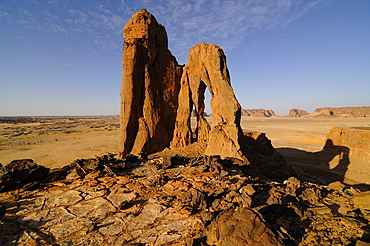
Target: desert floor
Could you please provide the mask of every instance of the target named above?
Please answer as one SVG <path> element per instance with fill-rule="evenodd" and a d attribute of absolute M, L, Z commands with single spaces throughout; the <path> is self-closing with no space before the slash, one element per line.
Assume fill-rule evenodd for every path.
<path fill-rule="evenodd" d="M 71 117 L 69 118 L 58 118 L 35 120 L 33 122 L 9 123 L 0 123 L 0 163 L 5 165 L 16 159 L 32 159 L 38 164 L 51 168 L 61 167 L 70 163 L 75 159 L 88 158 L 107 152 L 118 153 L 119 129 L 119 117 Z M 317 159 L 324 145 L 327 132 L 334 127 L 370 127 L 370 118 L 343 118 L 321 119 L 293 118 L 276 117 L 270 118 L 242 117 L 242 126 L 244 131 L 252 131 L 265 132 L 275 148 L 282 153 L 288 162 L 311 181 L 326 183 L 332 180 L 316 179 L 309 178 L 318 172 L 328 170 L 328 167 L 310 168 L 319 165 L 331 165 L 326 158 L 324 163 Z M 352 183 L 343 179 L 344 182 Z"/>

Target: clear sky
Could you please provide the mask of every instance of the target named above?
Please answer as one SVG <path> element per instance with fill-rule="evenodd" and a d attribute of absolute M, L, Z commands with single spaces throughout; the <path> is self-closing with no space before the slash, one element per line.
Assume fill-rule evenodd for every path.
<path fill-rule="evenodd" d="M 244 109 L 258 108 L 273 109 L 277 115 L 287 115 L 289 110 L 295 107 L 312 112 L 316 107 L 370 106 L 370 0 L 364 0 L 200 0 L 99 0 L 91 1 L 75 0 L 5 0 L 0 2 L 0 115 L 108 115 L 119 114 L 119 96 L 121 80 L 122 28 L 133 13 L 145 8 L 156 17 L 157 21 L 165 26 L 169 39 L 169 48 L 181 64 L 186 63 L 188 49 L 203 41 L 220 45 L 225 51 L 235 94 Z"/>

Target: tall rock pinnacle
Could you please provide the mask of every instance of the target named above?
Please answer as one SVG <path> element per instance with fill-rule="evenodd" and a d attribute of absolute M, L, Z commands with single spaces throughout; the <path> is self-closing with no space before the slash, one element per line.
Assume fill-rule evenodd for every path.
<path fill-rule="evenodd" d="M 124 42 L 122 64 L 121 109 L 121 132 L 120 151 L 122 158 L 130 153 L 134 154 L 155 152 L 168 147 L 172 139 L 174 126 L 176 117 L 178 94 L 182 69 L 178 64 L 175 58 L 168 49 L 168 42 L 165 28 L 156 21 L 155 17 L 143 9 L 133 15 L 123 29 Z"/>

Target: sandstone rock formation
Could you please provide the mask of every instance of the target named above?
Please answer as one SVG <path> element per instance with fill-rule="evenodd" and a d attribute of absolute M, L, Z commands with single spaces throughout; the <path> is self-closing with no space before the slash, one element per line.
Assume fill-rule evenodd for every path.
<path fill-rule="evenodd" d="M 301 117 L 309 114 L 308 113 L 306 110 L 303 110 L 294 108 L 289 110 L 289 115 L 287 116 L 292 117 Z"/>
<path fill-rule="evenodd" d="M 240 125 L 240 106 L 231 87 L 229 74 L 226 63 L 226 58 L 221 47 L 211 44 L 201 43 L 192 48 L 189 52 L 189 59 L 182 72 L 182 67 L 177 64 L 176 60 L 171 54 L 167 47 L 167 37 L 164 27 L 158 24 L 154 17 L 145 10 L 142 10 L 132 16 L 124 28 L 124 39 L 123 72 L 121 92 L 121 135 L 120 148 L 121 158 L 130 154 L 151 153 L 162 150 L 167 147 L 178 148 L 190 145 L 193 139 L 190 123 L 191 110 L 194 104 L 197 115 L 197 126 L 195 130 L 195 140 L 207 142 L 206 155 L 219 155 L 223 157 L 234 157 L 248 161 L 243 153 L 244 137 Z M 213 112 L 213 123 L 211 127 L 204 117 L 204 94 L 207 87 L 212 95 L 211 104 Z"/>
<path fill-rule="evenodd" d="M 269 117 L 276 116 L 273 110 L 257 109 L 242 109 L 241 112 L 242 116 L 255 117 Z"/>
<path fill-rule="evenodd" d="M 164 27 L 156 22 L 156 18 L 145 10 L 142 10 L 134 14 L 125 26 L 123 31 L 124 39 L 122 66 L 121 109 L 121 134 L 120 151 L 123 158 L 128 154 L 150 153 L 161 150 L 168 147 L 172 138 L 176 115 L 178 95 L 182 68 L 178 64 L 175 58 L 168 49 L 168 44 L 167 35 Z"/>
<path fill-rule="evenodd" d="M 314 117 L 316 114 L 316 116 L 321 114 L 334 117 L 370 117 L 370 106 L 365 106 L 363 107 L 350 107 L 334 108 L 328 107 L 322 108 L 318 108 L 312 113 Z"/>
<path fill-rule="evenodd" d="M 240 166 L 232 160 L 223 160 L 216 156 L 188 158 L 177 156 L 159 156 L 154 154 L 147 159 L 127 158 L 123 162 L 110 155 L 89 159 L 78 160 L 62 169 L 65 173 L 47 182 L 41 181 L 40 188 L 35 190 L 21 189 L 0 193 L 0 245 L 179 245 L 201 245 L 205 246 L 238 245 L 367 245 L 370 241 L 370 215 L 369 204 L 370 194 L 337 182 L 324 186 L 301 181 L 296 178 L 290 178 L 283 182 L 272 182 L 261 175 L 256 176 L 252 170 L 245 166 Z M 50 176 L 61 171 L 52 169 Z M 164 161 L 168 161 L 166 168 L 162 168 Z M 18 168 L 22 166 L 22 162 L 13 162 L 19 164 Z"/>
<path fill-rule="evenodd" d="M 179 103 L 173 141 L 171 143 L 171 148 L 180 148 L 190 144 L 192 130 L 190 124 L 190 116 L 192 105 L 194 105 L 198 116 L 197 121 L 196 135 L 197 141 L 207 141 L 206 155 L 219 155 L 224 158 L 227 157 L 233 157 L 246 160 L 245 156 L 242 149 L 244 145 L 244 139 L 242 130 L 240 126 L 241 108 L 235 96 L 231 86 L 229 74 L 226 63 L 226 58 L 222 49 L 218 46 L 211 44 L 201 43 L 192 48 L 189 52 L 189 59 L 184 68 L 181 80 L 181 87 L 179 95 Z M 206 88 L 208 88 L 212 97 L 211 103 L 213 118 L 213 125 L 209 126 L 203 115 L 204 109 L 204 93 Z"/>
<path fill-rule="evenodd" d="M 370 184 L 370 128 L 360 128 L 334 128 L 329 131 L 326 137 L 326 145 L 324 146 L 324 150 L 338 153 L 333 160 L 331 160 L 332 169 L 340 171 L 342 172 L 347 182 L 352 184 L 361 183 Z"/>

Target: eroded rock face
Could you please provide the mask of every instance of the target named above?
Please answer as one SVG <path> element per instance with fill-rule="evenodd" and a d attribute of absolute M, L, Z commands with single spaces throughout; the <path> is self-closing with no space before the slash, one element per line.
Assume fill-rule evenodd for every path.
<path fill-rule="evenodd" d="M 178 64 L 175 58 L 168 49 L 168 42 L 165 28 L 156 21 L 155 17 L 143 9 L 132 16 L 123 29 L 124 41 L 122 64 L 123 75 L 122 76 L 121 99 L 121 130 L 120 153 L 123 158 L 129 153 L 135 154 L 144 153 L 150 153 L 161 150 L 169 146 L 172 139 L 177 107 L 177 102 L 182 68 Z"/>
<path fill-rule="evenodd" d="M 244 139 L 242 130 L 240 126 L 241 108 L 235 96 L 231 86 L 229 74 L 226 63 L 226 58 L 222 49 L 218 46 L 213 44 L 201 43 L 192 48 L 189 52 L 189 59 L 184 68 L 181 80 L 181 87 L 179 95 L 179 101 L 174 138 L 171 144 L 171 148 L 176 148 L 183 147 L 191 143 L 191 137 L 190 116 L 193 104 L 198 116 L 197 122 L 196 135 L 198 141 L 207 141 L 206 155 L 219 155 L 222 157 L 232 157 L 246 160 L 242 147 L 244 144 Z M 208 88 L 212 97 L 211 102 L 213 117 L 213 124 L 211 127 L 203 116 L 204 108 L 204 93 L 206 88 Z"/>
<path fill-rule="evenodd" d="M 338 153 L 329 163 L 331 170 L 341 172 L 347 182 L 352 184 L 361 183 L 370 184 L 370 130 L 365 128 L 364 129 L 358 128 L 333 128 L 328 133 L 326 137 L 326 145 L 324 146 L 324 150 Z"/>

